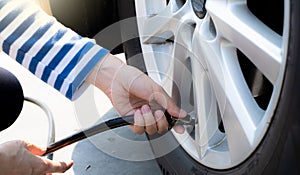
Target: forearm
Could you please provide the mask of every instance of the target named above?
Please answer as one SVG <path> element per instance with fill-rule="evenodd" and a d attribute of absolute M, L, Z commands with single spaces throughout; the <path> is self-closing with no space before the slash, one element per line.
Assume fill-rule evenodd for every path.
<path fill-rule="evenodd" d="M 109 94 L 110 88 L 113 83 L 113 81 L 118 82 L 120 82 L 116 80 L 116 78 L 120 79 L 117 76 L 117 75 L 122 67 L 125 65 L 121 60 L 114 56 L 110 54 L 108 54 L 102 59 L 101 59 L 93 69 L 89 75 L 86 80 L 87 83 L 92 84 L 107 94 Z"/>
<path fill-rule="evenodd" d="M 90 72 L 94 67 L 108 52 L 107 50 L 97 45 L 90 39 L 81 37 L 70 29 L 61 24 L 54 18 L 49 16 L 45 13 L 33 3 L 29 1 L 8 0 L 0 0 L 0 45 L 2 46 L 2 50 L 17 61 L 42 80 L 52 86 L 70 99 L 73 99 L 75 94 L 81 86 Z"/>

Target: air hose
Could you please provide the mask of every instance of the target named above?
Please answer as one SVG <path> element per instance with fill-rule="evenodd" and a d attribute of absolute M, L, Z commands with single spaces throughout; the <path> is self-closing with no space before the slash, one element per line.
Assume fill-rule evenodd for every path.
<path fill-rule="evenodd" d="M 122 117 L 121 119 L 121 117 L 109 120 L 86 129 L 82 131 L 76 133 L 68 137 L 54 143 L 48 146 L 46 151 L 43 156 L 47 155 L 51 153 L 64 147 L 86 138 L 90 137 L 96 134 L 101 133 L 105 131 L 123 126 L 132 124 L 134 122 L 134 118 L 133 115 L 129 115 L 131 116 Z"/>
<path fill-rule="evenodd" d="M 46 151 L 43 156 L 53 153 L 53 152 L 71 144 L 81 140 L 92 136 L 96 134 L 101 133 L 108 130 L 120 127 L 127 125 L 130 125 L 134 123 L 134 116 L 132 115 L 128 115 L 130 116 L 119 117 L 112 119 L 109 120 L 95 125 L 82 131 L 76 133 L 72 135 L 54 143 L 48 146 Z M 169 125 L 168 130 L 172 129 L 173 126 L 178 124 L 181 125 L 195 125 L 195 119 L 194 119 L 189 115 L 188 115 L 184 118 L 177 119 L 172 117 L 166 111 L 165 115 Z"/>

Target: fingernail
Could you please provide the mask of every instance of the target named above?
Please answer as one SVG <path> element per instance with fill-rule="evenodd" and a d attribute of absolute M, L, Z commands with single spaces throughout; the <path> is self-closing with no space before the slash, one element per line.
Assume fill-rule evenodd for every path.
<path fill-rule="evenodd" d="M 135 113 L 135 116 L 134 121 L 135 119 L 134 124 L 137 125 L 142 125 L 139 123 L 143 122 L 141 110 L 138 109 Z"/>
<path fill-rule="evenodd" d="M 135 112 L 137 115 L 141 115 L 141 112 L 138 108 Z"/>
<path fill-rule="evenodd" d="M 181 134 L 183 134 L 185 131 L 184 127 L 180 125 L 176 125 L 172 128 L 174 129 L 176 133 Z"/>
<path fill-rule="evenodd" d="M 155 113 L 155 117 L 156 121 L 157 121 L 161 120 L 164 115 L 165 114 L 161 111 L 156 111 Z"/>
<path fill-rule="evenodd" d="M 151 112 L 150 109 L 151 108 L 147 105 L 146 105 L 142 106 L 142 107 L 141 111 L 142 109 L 142 113 L 147 113 Z"/>
<path fill-rule="evenodd" d="M 180 112 L 179 117 L 182 118 L 183 118 L 187 116 L 187 112 L 182 109 L 180 109 Z"/>

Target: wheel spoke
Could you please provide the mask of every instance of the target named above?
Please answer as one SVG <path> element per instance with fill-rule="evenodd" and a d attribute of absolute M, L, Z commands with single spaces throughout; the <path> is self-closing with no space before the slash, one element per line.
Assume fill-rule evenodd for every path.
<path fill-rule="evenodd" d="M 184 4 L 181 8 L 177 9 L 178 10 L 174 9 L 174 7 L 176 3 L 176 1 L 171 1 L 168 6 L 167 6 L 161 11 L 159 13 L 152 16 L 144 20 L 144 26 L 142 32 L 143 38 L 143 42 L 146 44 L 158 44 L 165 43 L 167 39 L 171 38 L 174 34 L 178 28 L 179 24 L 180 26 L 185 15 L 186 16 L 190 16 L 192 15 L 192 11 L 190 5 L 188 5 L 189 3 Z M 174 10 L 175 10 L 177 11 L 175 13 Z"/>
<path fill-rule="evenodd" d="M 174 65 L 174 79 L 177 85 L 180 84 L 180 93 L 179 93 L 181 97 L 180 101 L 184 109 L 190 111 L 192 109 L 197 117 L 198 123 L 195 127 L 195 147 L 198 151 L 199 157 L 203 157 L 207 151 L 210 145 L 210 141 L 213 136 L 218 129 L 218 121 L 216 112 L 217 104 L 214 96 L 207 76 L 203 66 L 197 59 L 193 53 L 192 46 L 192 40 L 195 29 L 195 26 L 191 21 L 181 20 L 181 22 L 177 24 L 174 34 L 173 54 L 172 55 L 175 61 Z M 191 104 L 191 98 L 193 98 L 193 102 L 194 108 Z M 178 95 L 172 93 L 173 98 Z M 178 77 L 181 77 L 180 81 L 179 82 Z M 193 91 L 191 94 L 191 89 Z M 193 85 L 193 88 L 190 86 Z M 193 97 L 190 96 L 193 94 Z"/>
<path fill-rule="evenodd" d="M 197 44 L 193 44 L 193 46 L 200 46 L 200 52 L 206 50 L 200 54 L 203 56 L 198 58 L 205 61 L 212 85 L 217 99 L 226 133 L 230 153 L 232 161 L 239 160 L 242 152 L 248 153 L 252 145 L 255 141 L 255 134 L 256 128 L 262 118 L 264 112 L 259 107 L 255 101 L 245 81 L 235 52 L 235 48 L 231 46 L 231 44 L 224 42 L 220 46 L 216 41 L 214 42 L 208 41 L 203 39 L 201 31 L 196 29 L 194 40 Z"/>
<path fill-rule="evenodd" d="M 205 63 L 205 58 L 199 44 L 200 43 L 199 32 L 199 22 L 197 27 L 194 31 L 191 41 L 192 41 L 190 56 L 191 60 L 191 68 L 193 76 L 194 94 L 194 110 L 198 120 L 198 124 L 195 129 L 195 141 L 198 148 L 199 146 L 198 153 L 200 158 L 203 158 L 208 150 L 212 143 L 210 143 L 214 135 L 218 129 L 219 124 L 217 112 L 217 103 L 210 81 L 212 81 L 208 78 Z"/>
<path fill-rule="evenodd" d="M 194 110 L 191 103 L 191 98 L 192 93 L 191 92 L 193 89 L 193 75 L 191 71 L 191 64 L 192 66 L 191 60 L 189 57 L 191 50 L 190 50 L 192 34 L 194 29 L 191 26 L 184 23 L 181 23 L 178 27 L 174 40 L 172 57 L 174 60 L 174 76 L 173 78 L 177 84 L 179 91 L 181 99 L 180 98 L 180 103 L 184 109 L 190 111 Z M 184 37 L 178 33 L 184 33 L 186 34 L 185 37 Z M 180 81 L 177 79 L 180 78 Z"/>
<path fill-rule="evenodd" d="M 139 0 L 135 1 L 137 19 L 138 29 L 140 37 L 143 38 L 143 31 L 146 19 L 152 14 L 155 14 L 166 7 L 166 3 L 165 1 L 157 0 L 150 1 L 146 0 Z M 147 45 L 142 43 L 141 41 L 141 46 L 145 63 L 146 68 L 149 76 L 155 81 L 159 84 L 162 84 L 160 74 L 159 76 L 160 70 L 156 62 L 156 57 L 157 57 L 156 53 L 153 52 L 153 49 L 151 45 Z"/>
<path fill-rule="evenodd" d="M 171 11 L 170 6 L 167 6 L 163 11 L 156 15 L 145 20 L 144 28 L 142 33 L 143 37 L 143 42 L 146 44 L 155 44 L 164 43 L 167 39 L 171 38 L 173 34 L 172 32 L 176 27 L 179 22 L 177 19 L 173 18 L 173 15 Z"/>
<path fill-rule="evenodd" d="M 219 35 L 227 40 L 236 47 L 240 49 L 253 63 L 269 80 L 273 85 L 277 82 L 282 62 L 281 44 L 282 38 L 276 33 L 269 28 L 253 15 L 247 8 L 245 1 L 236 1 L 226 4 L 227 1 L 207 1 L 207 8 L 216 26 Z"/>
<path fill-rule="evenodd" d="M 193 69 L 193 74 L 194 80 L 193 78 L 194 86 L 194 100 L 195 112 L 197 117 L 198 125 L 196 125 L 195 132 L 196 135 L 195 138 L 196 143 L 200 148 L 198 152 L 201 158 L 204 156 L 210 146 L 215 143 L 210 143 L 213 137 L 218 129 L 219 124 L 217 112 L 217 103 L 209 82 L 209 80 L 204 70 L 198 69 Z M 193 68 L 197 66 L 197 64 L 193 64 Z"/>
<path fill-rule="evenodd" d="M 195 28 L 195 26 L 189 21 L 182 20 L 181 22 L 177 24 L 176 28 L 174 31 L 173 55 L 173 58 L 177 59 L 184 62 L 188 58 L 189 58 L 192 52 L 192 40 Z"/>

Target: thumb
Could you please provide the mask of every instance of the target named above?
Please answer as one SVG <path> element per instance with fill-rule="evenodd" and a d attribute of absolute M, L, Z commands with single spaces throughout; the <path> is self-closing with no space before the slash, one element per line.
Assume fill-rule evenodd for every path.
<path fill-rule="evenodd" d="M 154 97 L 156 102 L 160 105 L 165 108 L 170 115 L 177 118 L 182 118 L 186 117 L 187 113 L 187 112 L 182 109 L 179 108 L 171 97 L 165 92 L 163 88 L 160 88 L 160 93 L 155 93 L 155 97 Z"/>
<path fill-rule="evenodd" d="M 173 101 L 169 101 L 166 109 L 169 114 L 174 117 L 179 118 L 183 118 L 187 116 L 187 112 L 184 110 L 179 108 Z"/>
<path fill-rule="evenodd" d="M 25 146 L 28 151 L 35 155 L 41 156 L 42 155 L 46 152 L 46 148 L 43 148 L 31 143 L 24 141 Z"/>

